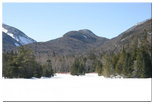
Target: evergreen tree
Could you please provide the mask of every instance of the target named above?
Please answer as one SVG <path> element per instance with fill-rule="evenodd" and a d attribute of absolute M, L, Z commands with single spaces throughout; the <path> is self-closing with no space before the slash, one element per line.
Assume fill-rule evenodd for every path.
<path fill-rule="evenodd" d="M 137 77 L 146 78 L 152 77 L 152 65 L 151 52 L 151 50 L 152 52 L 151 47 L 148 41 L 148 34 L 146 30 L 144 30 L 143 40 L 142 38 L 141 42 L 141 46 L 138 48 L 137 53 L 136 59 L 137 63 Z"/>
<path fill-rule="evenodd" d="M 4 57 L 3 62 L 3 74 L 4 72 L 3 76 L 9 78 L 25 78 L 38 77 L 38 78 L 40 77 L 42 73 L 42 69 L 41 69 L 39 64 L 35 61 L 35 58 L 32 51 L 29 49 L 24 47 L 20 47 L 17 53 L 12 53 L 14 52 L 9 53 L 5 53 L 3 59 Z"/>
<path fill-rule="evenodd" d="M 119 59 L 116 65 L 116 67 L 115 72 L 120 75 L 121 75 L 123 70 L 124 70 L 124 64 L 123 64 L 125 60 L 126 56 L 126 52 L 124 48 L 123 48 L 121 53 L 119 55 Z"/>
<path fill-rule="evenodd" d="M 38 64 L 40 63 L 35 63 L 35 64 L 34 68 L 35 66 L 33 73 L 33 77 L 40 78 L 42 76 L 43 70 L 42 72 L 43 68 L 42 70 L 42 65 Z"/>
<path fill-rule="evenodd" d="M 126 77 L 131 77 L 133 69 L 133 62 L 131 54 L 127 52 L 125 56 L 125 58 L 123 62 L 123 67 L 122 74 Z"/>
<path fill-rule="evenodd" d="M 112 57 L 112 64 L 111 62 L 113 69 L 112 74 L 115 75 L 116 73 L 116 69 L 115 71 L 117 64 L 117 63 L 119 59 L 119 54 L 113 54 Z"/>
<path fill-rule="evenodd" d="M 103 69 L 102 70 L 103 65 L 102 65 L 101 61 L 97 61 L 96 68 L 96 72 L 97 72 L 99 76 L 103 74 L 102 73 Z"/>
<path fill-rule="evenodd" d="M 47 62 L 48 63 L 43 66 L 43 76 L 45 77 L 49 77 L 54 76 L 54 72 L 53 72 L 51 60 L 48 59 Z"/>
<path fill-rule="evenodd" d="M 112 68 L 111 60 L 109 56 L 107 54 L 104 58 L 103 66 L 102 75 L 106 77 L 110 77 Z"/>
<path fill-rule="evenodd" d="M 72 75 L 84 75 L 85 73 L 85 69 L 83 61 L 82 61 L 77 58 L 76 58 L 72 66 L 70 71 Z"/>

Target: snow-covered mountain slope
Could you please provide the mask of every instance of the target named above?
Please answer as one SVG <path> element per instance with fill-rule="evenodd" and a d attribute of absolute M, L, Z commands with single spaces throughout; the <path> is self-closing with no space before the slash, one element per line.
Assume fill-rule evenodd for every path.
<path fill-rule="evenodd" d="M 23 33 L 23 32 L 16 28 L 9 26 L 5 24 L 3 24 L 2 31 L 8 35 L 10 36 L 17 41 L 22 45 L 28 44 L 30 43 L 37 42 Z"/>
<path fill-rule="evenodd" d="M 14 48 L 14 47 L 28 44 L 36 42 L 36 41 L 29 37 L 21 31 L 18 29 L 14 27 L 4 24 L 2 26 L 3 43 L 3 49 L 7 50 L 10 49 Z"/>

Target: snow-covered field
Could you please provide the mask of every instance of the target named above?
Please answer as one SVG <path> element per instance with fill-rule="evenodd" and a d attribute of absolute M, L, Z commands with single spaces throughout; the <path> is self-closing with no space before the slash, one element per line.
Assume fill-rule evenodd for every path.
<path fill-rule="evenodd" d="M 89 73 L 91 74 L 87 74 L 84 76 L 72 76 L 69 74 L 56 74 L 56 76 L 51 78 L 47 78 L 35 79 L 37 78 L 29 79 L 2 79 L 2 100 L 5 101 L 150 101 L 151 99 L 151 78 L 147 79 L 135 79 L 109 78 L 105 78 L 94 73 Z"/>

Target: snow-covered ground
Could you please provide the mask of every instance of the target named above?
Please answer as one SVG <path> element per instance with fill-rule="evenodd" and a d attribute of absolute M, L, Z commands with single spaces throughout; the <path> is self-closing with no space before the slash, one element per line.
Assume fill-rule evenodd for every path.
<path fill-rule="evenodd" d="M 91 74 L 87 74 L 84 76 L 72 76 L 69 74 L 56 74 L 56 76 L 51 78 L 43 78 L 39 79 L 35 78 L 29 79 L 2 79 L 2 100 L 5 101 L 150 101 L 151 99 L 151 78 L 145 79 L 136 79 L 110 78 L 105 78 L 94 73 L 89 73 Z"/>

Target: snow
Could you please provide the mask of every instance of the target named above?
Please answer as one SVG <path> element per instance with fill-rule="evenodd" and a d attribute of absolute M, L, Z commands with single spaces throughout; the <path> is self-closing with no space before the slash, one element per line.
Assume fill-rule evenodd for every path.
<path fill-rule="evenodd" d="M 5 33 L 9 32 L 8 31 L 8 30 L 2 27 L 2 31 Z"/>
<path fill-rule="evenodd" d="M 17 39 L 13 36 L 15 35 L 11 33 L 7 33 L 8 35 L 15 39 Z"/>
<path fill-rule="evenodd" d="M 15 43 L 16 46 L 21 46 L 17 43 Z"/>
<path fill-rule="evenodd" d="M 152 33 L 150 32 L 147 33 L 150 35 L 152 35 Z"/>
<path fill-rule="evenodd" d="M 87 39 L 87 36 L 85 35 L 82 36 Z"/>
<path fill-rule="evenodd" d="M 133 78 L 135 79 L 114 78 L 106 78 L 102 76 L 99 76 L 95 73 L 91 73 L 87 74 L 84 76 L 73 76 L 68 73 L 66 74 L 55 74 L 57 75 L 51 78 L 45 78 L 43 77 L 39 79 L 38 78 L 26 79 L 2 79 L 2 94 L 3 96 L 1 97 L 3 101 L 150 101 L 151 99 L 151 78 L 145 79 L 141 79 Z"/>
<path fill-rule="evenodd" d="M 13 34 L 9 32 L 8 31 L 8 30 L 2 27 L 2 31 L 8 35 L 15 39 L 14 34 Z"/>
<path fill-rule="evenodd" d="M 19 38 L 21 44 L 22 42 L 23 46 L 25 44 L 33 43 L 33 41 L 27 38 L 20 36 Z"/>
<path fill-rule="evenodd" d="M 34 41 L 28 38 L 29 37 L 17 36 L 9 32 L 8 31 L 8 30 L 3 27 L 2 26 L 2 31 L 13 38 L 14 39 L 19 42 L 23 45 L 31 43 L 35 42 Z M 15 43 L 16 46 L 19 46 L 19 44 Z"/>

